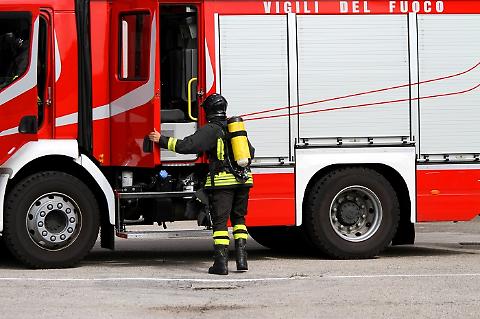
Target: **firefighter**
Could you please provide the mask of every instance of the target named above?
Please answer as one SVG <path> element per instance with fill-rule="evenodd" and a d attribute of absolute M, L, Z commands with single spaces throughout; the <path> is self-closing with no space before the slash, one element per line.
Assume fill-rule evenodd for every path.
<path fill-rule="evenodd" d="M 233 227 L 233 236 L 235 241 L 236 261 L 237 271 L 248 271 L 246 247 L 247 231 L 245 220 L 250 189 L 253 185 L 253 178 L 248 165 L 243 171 L 244 178 L 239 177 L 238 171 L 239 167 L 234 168 L 232 164 L 234 161 L 231 147 L 227 141 L 227 119 L 226 114 L 227 102 L 225 98 L 218 94 L 211 94 L 202 105 L 205 111 L 208 123 L 192 135 L 182 139 L 161 135 L 156 130 L 148 135 L 150 140 L 159 143 L 160 147 L 182 154 L 198 154 L 206 151 L 209 158 L 209 171 L 206 181 L 205 187 L 209 194 L 213 226 L 214 254 L 214 265 L 208 269 L 209 274 L 228 275 L 228 257 L 229 237 L 227 227 L 227 223 L 229 216 Z M 254 149 L 248 141 L 248 147 L 253 159 Z"/>

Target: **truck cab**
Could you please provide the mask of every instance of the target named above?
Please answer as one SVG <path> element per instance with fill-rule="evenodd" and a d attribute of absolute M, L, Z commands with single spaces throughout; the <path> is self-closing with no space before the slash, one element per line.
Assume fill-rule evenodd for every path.
<path fill-rule="evenodd" d="M 103 232 L 102 246 L 113 248 L 113 235 L 128 237 L 127 225 L 150 225 L 194 218 L 185 216 L 185 207 L 206 174 L 206 158 L 204 154 L 181 155 L 161 149 L 146 138 L 153 129 L 179 138 L 192 134 L 204 123 L 199 105 L 205 94 L 205 75 L 203 71 L 203 27 L 199 24 L 202 3 L 142 1 L 54 1 L 42 3 L 11 0 L 0 5 L 0 35 L 2 64 L 0 68 L 0 206 L 0 230 L 7 244 L 18 258 L 33 267 L 63 267 L 77 262 L 91 249 L 101 225 Z M 27 198 L 18 200 L 10 211 L 8 202 L 21 193 L 18 187 L 28 187 Z M 39 185 L 54 185 L 54 189 L 47 190 Z M 58 186 L 70 178 L 71 185 Z M 26 213 L 18 220 L 18 210 Z"/>

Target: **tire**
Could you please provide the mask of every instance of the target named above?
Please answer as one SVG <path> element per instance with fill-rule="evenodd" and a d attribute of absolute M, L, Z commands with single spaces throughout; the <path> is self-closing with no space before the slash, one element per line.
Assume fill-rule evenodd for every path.
<path fill-rule="evenodd" d="M 398 198 L 392 186 L 385 177 L 372 169 L 359 167 L 348 167 L 335 170 L 320 178 L 313 186 L 308 193 L 304 212 L 304 227 L 311 242 L 318 251 L 337 259 L 350 259 L 371 258 L 377 255 L 388 246 L 395 234 L 398 226 L 400 215 L 400 210 Z"/>
<path fill-rule="evenodd" d="M 248 231 L 251 237 L 261 245 L 278 252 L 307 252 L 305 239 L 302 237 L 301 230 L 297 227 L 285 227 L 281 226 L 279 227 L 249 227 Z"/>
<path fill-rule="evenodd" d="M 7 196 L 4 220 L 4 239 L 7 247 L 17 259 L 32 268 L 61 268 L 73 266 L 85 257 L 94 245 L 98 235 L 99 227 L 99 209 L 95 198 L 89 188 L 76 177 L 62 172 L 52 171 L 47 171 L 34 174 L 24 179 L 14 186 Z"/>

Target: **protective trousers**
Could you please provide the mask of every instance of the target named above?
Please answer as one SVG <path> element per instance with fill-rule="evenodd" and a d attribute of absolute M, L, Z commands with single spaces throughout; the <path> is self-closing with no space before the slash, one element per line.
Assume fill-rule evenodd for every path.
<path fill-rule="evenodd" d="M 214 235 L 214 243 L 217 245 L 229 245 L 229 239 L 227 229 L 227 223 L 229 216 L 232 225 L 235 239 L 247 239 L 247 230 L 245 226 L 245 216 L 247 212 L 249 194 L 250 188 L 248 187 L 236 187 L 238 188 L 216 189 L 211 190 L 211 209 Z"/>

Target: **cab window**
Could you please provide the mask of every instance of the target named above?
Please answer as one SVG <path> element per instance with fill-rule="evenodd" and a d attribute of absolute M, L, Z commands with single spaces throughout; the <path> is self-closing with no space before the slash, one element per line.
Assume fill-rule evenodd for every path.
<path fill-rule="evenodd" d="M 136 81 L 148 79 L 149 65 L 150 37 L 150 14 L 141 12 L 140 13 L 126 14 L 122 15 L 120 21 L 120 49 L 119 78 L 125 80 L 136 80 Z"/>
<path fill-rule="evenodd" d="M 29 55 L 31 28 L 31 13 L 27 12 L 0 12 L 0 90 L 2 90 L 21 77 L 27 70 L 29 62 Z"/>

